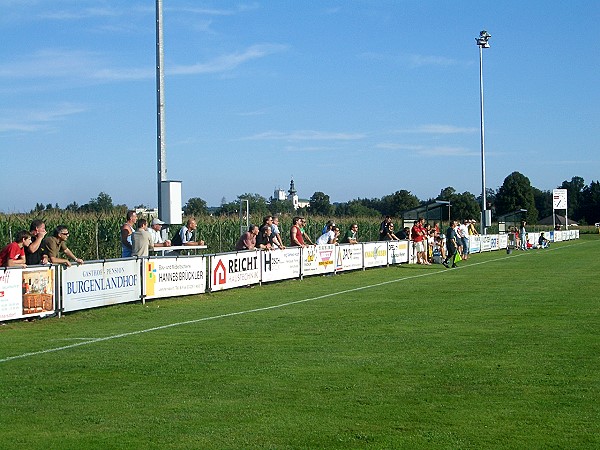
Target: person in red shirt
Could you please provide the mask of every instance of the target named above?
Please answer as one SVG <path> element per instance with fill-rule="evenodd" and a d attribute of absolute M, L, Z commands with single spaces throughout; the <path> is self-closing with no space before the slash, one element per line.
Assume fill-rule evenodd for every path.
<path fill-rule="evenodd" d="M 417 264 L 421 264 L 430 265 L 429 261 L 427 260 L 426 245 L 426 232 L 424 226 L 424 218 L 418 218 L 417 222 L 413 226 L 411 231 L 411 235 L 413 240 L 414 249 L 417 255 Z"/>
<path fill-rule="evenodd" d="M 4 247 L 0 253 L 0 266 L 9 267 L 26 267 L 25 248 L 31 243 L 32 237 L 31 232 L 24 230 L 17 232 L 14 242 L 11 243 Z"/>

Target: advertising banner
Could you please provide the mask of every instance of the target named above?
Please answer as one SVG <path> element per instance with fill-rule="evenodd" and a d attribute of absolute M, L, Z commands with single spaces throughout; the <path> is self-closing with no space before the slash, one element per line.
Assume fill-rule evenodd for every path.
<path fill-rule="evenodd" d="M 307 276 L 320 274 L 333 273 L 335 270 L 335 244 L 327 244 L 325 245 L 318 245 L 306 247 L 302 249 L 302 276 Z"/>
<path fill-rule="evenodd" d="M 492 248 L 492 239 L 491 235 L 482 235 L 480 236 L 481 246 L 481 251 L 490 251 Z"/>
<path fill-rule="evenodd" d="M 211 265 L 210 287 L 211 291 L 217 291 L 260 283 L 260 253 L 255 250 L 247 251 L 214 255 L 210 257 Z"/>
<path fill-rule="evenodd" d="M 388 255 L 388 241 L 379 241 L 377 242 L 371 242 L 363 244 L 363 249 L 364 267 L 366 268 L 387 265 Z"/>
<path fill-rule="evenodd" d="M 143 261 L 144 267 L 144 295 L 148 298 L 160 298 L 198 294 L 206 292 L 206 264 L 207 258 L 204 256 L 189 256 L 191 257 L 173 258 L 160 258 L 152 257 Z"/>
<path fill-rule="evenodd" d="M 63 309 L 66 312 L 140 300 L 141 296 L 140 261 L 133 259 L 115 260 L 72 266 L 62 270 Z"/>
<path fill-rule="evenodd" d="M 55 313 L 55 267 L 42 267 L 40 268 L 12 269 L 0 272 L 0 321 L 47 315 Z"/>
<path fill-rule="evenodd" d="M 409 263 L 409 249 L 410 241 L 406 240 L 401 240 L 399 241 L 388 241 L 388 264 L 394 264 Z"/>
<path fill-rule="evenodd" d="M 481 237 L 478 235 L 470 235 L 469 238 L 469 251 L 471 254 L 478 253 L 481 251 Z"/>
<path fill-rule="evenodd" d="M 300 276 L 301 260 L 301 247 L 294 247 L 282 250 L 260 251 L 261 267 L 261 278 L 262 282 L 267 282 L 293 278 L 297 278 Z"/>
<path fill-rule="evenodd" d="M 500 249 L 504 249 L 508 247 L 508 235 L 506 234 L 500 234 L 502 235 L 498 235 L 498 248 Z"/>
<path fill-rule="evenodd" d="M 363 267 L 363 255 L 362 244 L 341 244 L 336 247 L 335 251 L 336 271 L 342 271 L 362 269 Z"/>

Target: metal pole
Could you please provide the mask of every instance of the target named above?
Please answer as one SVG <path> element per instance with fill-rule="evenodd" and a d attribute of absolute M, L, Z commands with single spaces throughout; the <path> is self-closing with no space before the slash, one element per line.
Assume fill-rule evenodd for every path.
<path fill-rule="evenodd" d="M 167 180 L 165 136 L 165 109 L 164 86 L 164 56 L 162 18 L 162 0 L 156 0 L 156 78 L 157 100 L 157 181 L 158 197 L 158 217 L 162 220 L 162 207 L 161 182 Z"/>
<path fill-rule="evenodd" d="M 480 74 L 480 107 L 481 129 L 481 159 L 482 181 L 482 217 L 480 229 L 480 235 L 486 234 L 486 224 L 485 222 L 486 218 L 486 211 L 487 207 L 486 202 L 486 182 L 485 159 L 485 150 L 484 127 L 484 101 L 483 78 L 483 71 L 482 52 L 483 46 L 479 44 Z"/>

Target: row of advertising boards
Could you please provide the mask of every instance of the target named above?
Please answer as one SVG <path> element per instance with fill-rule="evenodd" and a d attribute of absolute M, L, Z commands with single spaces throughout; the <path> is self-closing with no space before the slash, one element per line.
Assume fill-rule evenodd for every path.
<path fill-rule="evenodd" d="M 88 262 L 82 265 L 67 268 L 62 266 L 39 266 L 22 269 L 6 269 L 0 273 L 0 321 L 44 316 L 122 303 L 205 293 L 275 281 L 414 262 L 414 254 L 411 241 L 402 240 L 352 244 L 324 245 L 269 251 L 249 251 L 193 256 L 133 258 Z M 469 244 L 472 253 L 507 248 L 508 240 L 507 235 L 472 236 Z M 560 236 L 553 233 L 549 238 L 559 240 L 578 238 L 578 233 L 572 237 L 561 232 Z"/>

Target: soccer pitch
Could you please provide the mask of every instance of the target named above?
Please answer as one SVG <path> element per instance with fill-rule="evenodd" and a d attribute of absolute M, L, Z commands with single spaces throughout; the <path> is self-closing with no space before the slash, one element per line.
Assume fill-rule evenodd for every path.
<path fill-rule="evenodd" d="M 0 327 L 0 448 L 121 449 L 378 448 L 600 448 L 600 378 L 599 237 L 583 234 L 580 240 L 555 244 L 549 249 L 524 252 L 494 252 L 474 255 L 455 270 L 437 266 L 406 265 L 281 282 L 250 288 L 78 312 L 62 318 L 10 323 Z"/>

